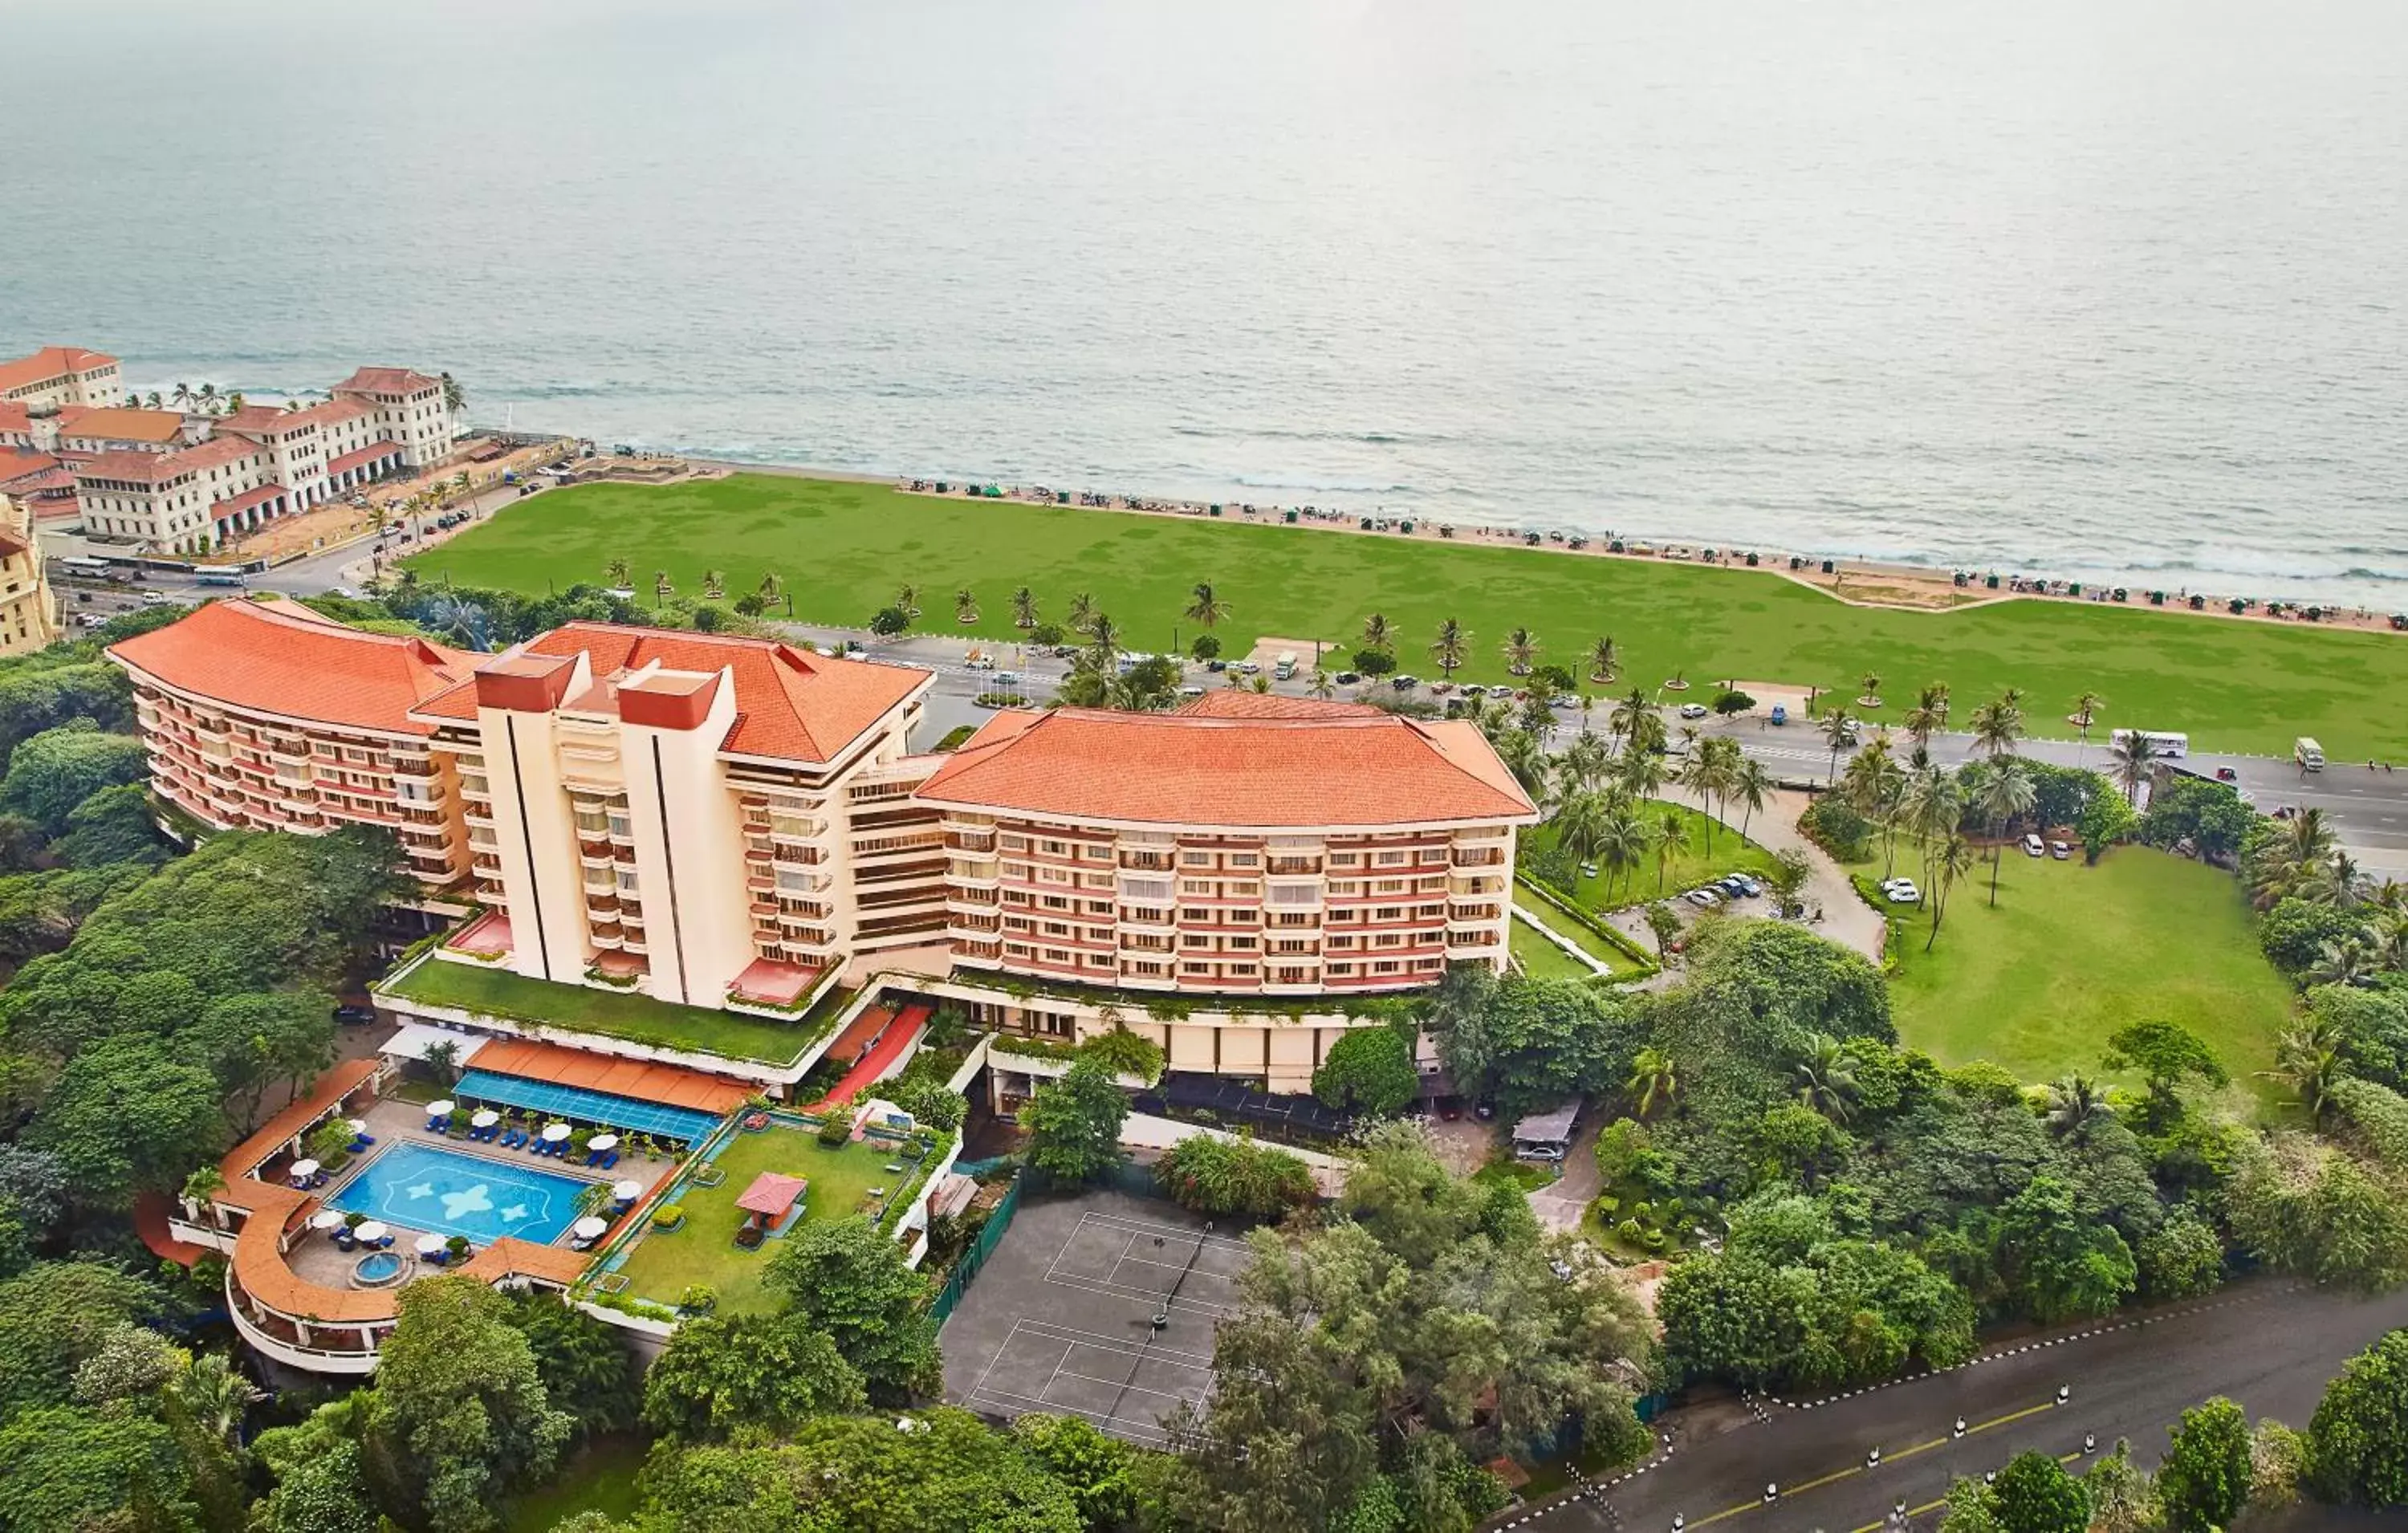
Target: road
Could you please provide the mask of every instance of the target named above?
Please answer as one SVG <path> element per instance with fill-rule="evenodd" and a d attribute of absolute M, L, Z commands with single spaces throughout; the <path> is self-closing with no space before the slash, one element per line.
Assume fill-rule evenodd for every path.
<path fill-rule="evenodd" d="M 2229 766 L 2260 809 L 2315 807 L 2323 809 L 2344 845 L 2372 876 L 2408 879 L 2408 775 L 2337 762 L 2317 774 L 2302 774 L 2286 758 L 2198 752 L 2183 764 L 2203 773 Z M 923 750 L 951 729 L 987 716 L 971 699 L 992 689 L 992 676 L 964 664 L 972 647 L 1001 654 L 1004 667 L 1018 670 L 1041 701 L 1065 665 L 1025 649 L 933 633 L 881 641 L 862 630 L 800 623 L 781 625 L 796 636 L 822 644 L 864 641 L 871 657 L 926 666 L 939 674 L 925 725 L 912 746 Z M 1733 721 L 1705 719 L 1696 724 L 1706 734 L 1728 734 L 1778 777 L 1798 781 L 1824 779 L 1833 759 L 1809 724 L 1775 728 L 1760 711 Z M 307 595 L 358 581 L 366 546 L 295 561 L 254 579 L 253 587 Z M 2029 758 L 2058 765 L 2100 767 L 2106 763 L 2105 744 L 2031 739 L 2018 747 Z M 1953 764 L 1971 757 L 1975 747 L 1970 735 L 1945 734 L 1933 738 L 1934 755 Z M 154 576 L 150 587 L 187 600 L 210 594 L 189 580 Z M 516 489 L 503 486 L 481 496 L 476 509 L 482 518 L 517 500 Z M 103 592 L 73 610 L 108 612 L 131 604 L 134 598 Z M 1302 678 L 1274 686 L 1283 695 L 1304 695 L 1310 681 Z M 46 546 L 55 552 L 79 552 L 46 533 Z M 1568 710 L 1560 714 L 1568 728 L 1576 727 L 1579 716 Z M 1197 681 L 1217 684 L 1223 677 L 1198 673 Z"/>
<path fill-rule="evenodd" d="M 1679 1513 L 1689 1530 L 1716 1526 L 1733 1533 L 1820 1529 L 1829 1533 L 1876 1533 L 1902 1501 L 1921 1528 L 1937 1523 L 1937 1503 L 1956 1477 L 1989 1472 L 2026 1450 L 2062 1455 L 2075 1473 L 2094 1459 L 2085 1437 L 2100 1452 L 2128 1438 L 2141 1462 L 2155 1465 L 2182 1410 L 2221 1394 L 2258 1415 L 2303 1427 L 2341 1363 L 2390 1329 L 2408 1325 L 2408 1291 L 2371 1300 L 2264 1279 L 2188 1307 L 2003 1343 L 1967 1367 L 1822 1402 L 1762 1403 L 1763 1421 L 1742 1417 L 1721 1432 L 1704 1436 L 1677 1412 L 1659 1423 L 1671 1443 L 1648 1468 L 1536 1513 L 1502 1518 L 1496 1527 L 1528 1526 L 1541 1533 L 1669 1530 Z M 1767 1484 L 1782 1487 L 1776 1502 L 1764 1502 Z"/>

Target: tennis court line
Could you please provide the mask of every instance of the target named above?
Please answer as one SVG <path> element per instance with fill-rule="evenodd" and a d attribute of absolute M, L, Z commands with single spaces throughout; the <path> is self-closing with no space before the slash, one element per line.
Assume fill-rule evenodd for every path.
<path fill-rule="evenodd" d="M 1159 1235 L 1165 1238 L 1190 1240 L 1252 1254 L 1252 1248 L 1246 1242 L 1182 1226 L 1158 1224 L 1117 1214 L 1082 1211 L 1082 1226 L 1090 1222 L 1116 1228 L 1133 1229 L 1146 1235 Z M 1076 1229 L 1070 1237 L 1075 1239 Z"/>
<path fill-rule="evenodd" d="M 1047 1322 L 1024 1319 L 1015 1323 L 1014 1333 L 1025 1328 L 1048 1340 L 1061 1340 L 1096 1348 L 1167 1359 L 1179 1365 L 1210 1370 L 1212 1361 L 1210 1355 L 1169 1347 L 1157 1342 L 1136 1340 L 1059 1325 Z"/>
<path fill-rule="evenodd" d="M 1103 1280 L 1055 1276 L 1049 1273 L 1045 1281 L 1094 1293 L 1110 1295 L 1166 1310 L 1183 1307 L 1209 1311 L 1224 1318 L 1236 1312 L 1235 1306 L 1182 1296 L 1174 1298 L 1161 1290 L 1138 1288 L 1115 1283 Z"/>

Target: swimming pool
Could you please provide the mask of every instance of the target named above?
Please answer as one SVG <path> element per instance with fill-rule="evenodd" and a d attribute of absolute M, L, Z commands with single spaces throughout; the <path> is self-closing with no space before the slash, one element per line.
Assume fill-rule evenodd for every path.
<path fill-rule="evenodd" d="M 587 1182 L 526 1166 L 499 1162 L 415 1141 L 403 1141 L 384 1150 L 328 1201 L 330 1207 L 420 1231 L 466 1237 L 480 1247 L 503 1235 L 545 1244 L 553 1239 L 577 1218 L 576 1201 Z"/>

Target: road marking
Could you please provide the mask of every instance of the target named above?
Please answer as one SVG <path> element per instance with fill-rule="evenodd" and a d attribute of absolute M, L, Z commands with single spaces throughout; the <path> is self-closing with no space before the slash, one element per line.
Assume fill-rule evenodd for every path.
<path fill-rule="evenodd" d="M 1792 1486 L 1780 1487 L 1779 1504 L 1784 1504 L 1811 1490 L 1867 1472 L 1865 1465 L 1857 1464 Z M 1965 1436 L 1971 1436 L 2059 1408 L 2052 1400 L 1996 1417 L 1967 1428 Z M 1759 1501 L 1735 1506 L 1687 1526 L 1699 1528 L 1759 1508 L 1767 1503 Z M 1891 1463 L 1949 1442 L 1952 1439 L 1934 1439 L 1885 1455 L 1884 1463 Z M 1909 1515 L 1919 1515 L 1945 1503 L 1937 1501 L 1913 1511 Z M 1877 1531 L 1885 1525 L 1878 1523 L 1867 1526 Z M 1867 1529 L 1856 1529 L 1854 1533 L 1867 1533 Z"/>

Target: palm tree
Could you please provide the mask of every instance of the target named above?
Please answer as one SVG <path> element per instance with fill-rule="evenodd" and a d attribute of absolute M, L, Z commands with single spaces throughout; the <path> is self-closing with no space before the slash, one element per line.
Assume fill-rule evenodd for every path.
<path fill-rule="evenodd" d="M 2354 909 L 2360 901 L 2361 866 L 2344 852 L 2337 850 L 2313 868 L 2308 889 L 2311 897 L 2344 910 Z"/>
<path fill-rule="evenodd" d="M 1573 791 L 1594 790 L 1602 783 L 1611 769 L 1611 756 L 1602 740 L 1594 735 L 1584 734 L 1575 738 L 1557 759 L 1557 776 Z"/>
<path fill-rule="evenodd" d="M 175 384 L 169 396 L 170 402 L 179 408 L 184 408 L 193 406 L 199 397 L 187 382 L 179 381 Z"/>
<path fill-rule="evenodd" d="M 239 1431 L 249 1407 L 267 1397 L 222 1354 L 207 1353 L 195 1357 L 172 1385 L 173 1394 L 195 1425 L 222 1446 L 233 1447 L 239 1442 Z"/>
<path fill-rule="evenodd" d="M 657 600 L 665 600 L 675 590 L 668 572 L 664 568 L 655 570 L 652 585 Z"/>
<path fill-rule="evenodd" d="M 2136 730 L 2124 733 L 2111 742 L 2109 760 L 2112 774 L 2122 788 L 2128 804 L 2138 809 L 2140 788 L 2150 780 L 2155 759 L 2150 738 L 2142 732 Z"/>
<path fill-rule="evenodd" d="M 1204 581 L 1194 585 L 1192 593 L 1192 600 L 1184 611 L 1184 617 L 1200 624 L 1209 632 L 1220 621 L 1230 614 L 1230 606 L 1226 600 L 1219 596 L 1211 582 Z"/>
<path fill-rule="evenodd" d="M 1861 678 L 1862 691 L 1857 700 L 1857 705 L 1868 709 L 1882 706 L 1879 689 L 1882 680 L 1877 674 L 1868 673 Z"/>
<path fill-rule="evenodd" d="M 1443 678 L 1451 681 L 1453 672 L 1463 665 L 1467 654 L 1469 636 L 1456 619 L 1449 618 L 1440 623 L 1436 639 L 1430 647 L 1433 657 L 1440 669 Z"/>
<path fill-rule="evenodd" d="M 1947 687 L 1937 683 L 1920 688 L 1915 705 L 1904 715 L 1902 726 L 1919 750 L 1928 750 L 1930 737 L 1944 726 L 1947 714 Z"/>
<path fill-rule="evenodd" d="M 1799 1101 L 1835 1123 L 1845 1123 L 1850 1116 L 1858 1086 L 1854 1071 L 1856 1059 L 1847 1043 L 1820 1032 L 1811 1035 L 1792 1063 Z"/>
<path fill-rule="evenodd" d="M 1098 610 L 1095 598 L 1089 594 L 1083 592 L 1074 595 L 1070 602 L 1068 616 L 1068 624 L 1073 631 L 1083 632 L 1090 631 Z"/>
<path fill-rule="evenodd" d="M 1661 813 L 1655 839 L 1658 868 L 1658 894 L 1662 895 L 1670 864 L 1690 847 L 1690 838 L 1685 818 L 1678 809 L 1667 807 Z"/>
<path fill-rule="evenodd" d="M 1631 692 L 1616 702 L 1608 718 L 1609 734 L 1618 740 L 1634 740 L 1641 717 L 1654 717 L 1652 701 L 1642 688 L 1634 687 Z"/>
<path fill-rule="evenodd" d="M 1010 598 L 1014 625 L 1023 630 L 1032 629 L 1039 625 L 1039 614 L 1037 599 L 1028 586 L 1023 585 L 1014 591 Z"/>
<path fill-rule="evenodd" d="M 222 1213 L 215 1199 L 226 1190 L 226 1182 L 218 1167 L 211 1163 L 201 1166 L 188 1176 L 181 1187 L 180 1196 L 188 1204 L 206 1211 L 210 1226 L 222 1236 L 224 1232 Z"/>
<path fill-rule="evenodd" d="M 1993 867 L 1989 903 L 1996 908 L 2000 867 L 2003 859 L 2003 835 L 2008 824 L 2032 810 L 2037 801 L 2037 791 L 2022 761 L 2009 758 L 1996 762 L 1982 781 L 1975 795 L 1975 806 L 1989 824 L 1992 842 L 1991 858 Z"/>
<path fill-rule="evenodd" d="M 1761 811 L 1776 786 L 1775 780 L 1760 761 L 1743 757 L 1735 767 L 1731 780 L 1726 790 L 1726 799 L 1735 794 L 1745 807 L 1741 833 L 1744 839 L 1754 812 Z"/>
<path fill-rule="evenodd" d="M 1619 880 L 1627 890 L 1628 877 L 1645 859 L 1653 845 L 1653 838 L 1635 810 L 1626 802 L 1617 802 L 1611 811 L 1597 858 L 1608 871 L 1609 892 Z"/>
<path fill-rule="evenodd" d="M 1331 673 L 1325 669 L 1316 668 L 1312 673 L 1310 692 L 1315 697 L 1326 701 L 1335 696 L 1336 689 Z"/>
<path fill-rule="evenodd" d="M 1664 757 L 1654 750 L 1642 749 L 1627 752 L 1619 759 L 1617 774 L 1627 796 L 1635 799 L 1652 798 L 1660 791 L 1666 780 L 1667 770 Z"/>
<path fill-rule="evenodd" d="M 1501 647 L 1508 663 L 1509 675 L 1526 676 L 1531 672 L 1541 647 L 1540 640 L 1526 627 L 1516 627 L 1508 636 Z"/>
<path fill-rule="evenodd" d="M 1589 865 L 1599 856 L 1606 841 L 1610 808 L 1603 795 L 1586 791 L 1570 794 L 1559 804 L 1550 822 L 1555 831 L 1557 846 L 1577 864 Z"/>
<path fill-rule="evenodd" d="M 1511 730 L 1494 742 L 1500 757 L 1518 784 L 1536 801 L 1542 800 L 1550 773 L 1548 758 L 1539 738 L 1526 731 Z"/>
<path fill-rule="evenodd" d="M 2024 734 L 2023 713 L 2016 699 L 2020 695 L 2011 690 L 2009 694 L 1976 709 L 1972 726 L 1977 748 L 1994 758 L 2013 753 L 2016 743 Z"/>
<path fill-rule="evenodd" d="M 918 617 L 921 612 L 919 589 L 915 584 L 907 582 L 899 587 L 893 605 L 910 617 Z"/>
<path fill-rule="evenodd" d="M 443 402 L 448 411 L 456 413 L 464 408 L 467 397 L 464 386 L 447 371 L 438 375 L 442 389 Z"/>
<path fill-rule="evenodd" d="M 724 569 L 713 568 L 705 570 L 702 578 L 704 597 L 715 601 L 724 597 L 726 575 Z"/>
<path fill-rule="evenodd" d="M 1678 1096 L 1679 1084 L 1675 1063 L 1667 1052 L 1653 1046 L 1639 1050 L 1633 1060 L 1632 1072 L 1625 1086 L 1633 1102 L 1636 1115 L 1642 1120 L 1649 1116 L 1659 1103 L 1669 1107 Z"/>
<path fill-rule="evenodd" d="M 1764 875 L 1764 881 L 1775 896 L 1777 910 L 1785 913 L 1797 904 L 1797 897 L 1811 878 L 1811 867 L 1802 852 L 1791 847 L 1775 854 L 1772 866 Z"/>
<path fill-rule="evenodd" d="M 1856 728 L 1856 723 L 1842 709 L 1834 708 L 1825 713 L 1819 726 L 1829 749 L 1830 766 L 1827 777 L 1836 784 L 1837 779 L 1837 759 L 1840 752 L 1851 742 Z"/>
<path fill-rule="evenodd" d="M 605 573 L 606 581 L 612 589 L 624 589 L 630 584 L 632 577 L 632 566 L 630 561 L 624 557 L 614 557 L 606 563 Z"/>
<path fill-rule="evenodd" d="M 1928 953 L 1936 942 L 1949 895 L 1957 881 L 1974 866 L 1974 856 L 1971 845 L 1961 834 L 1951 831 L 1942 842 L 1934 855 L 1935 889 L 1931 927 L 1926 949 Z"/>
<path fill-rule="evenodd" d="M 2333 1091 L 2349 1075 L 2341 1047 L 2325 1030 L 2302 1026 L 2286 1031 L 2278 1043 L 2276 1069 L 2258 1072 L 2261 1077 L 2289 1084 L 2308 1111 L 2312 1121 L 2321 1123 L 2331 1110 Z"/>
<path fill-rule="evenodd" d="M 2051 1132 L 2058 1137 L 2083 1137 L 2097 1124 L 2113 1115 L 2114 1110 L 2100 1087 L 2078 1073 L 2071 1073 L 2048 1085 L 2045 1122 Z"/>
<path fill-rule="evenodd" d="M 1602 636 L 1595 641 L 1589 653 L 1590 680 L 1601 683 L 1611 683 L 1618 675 L 1619 658 L 1615 642 L 1611 636 Z"/>
<path fill-rule="evenodd" d="M 2304 976 L 2311 985 L 2334 984 L 2350 987 L 2372 983 L 2375 968 L 2369 948 L 2363 940 L 2354 938 L 2324 941 L 2317 956 Z"/>
<path fill-rule="evenodd" d="M 2076 724 L 2083 751 L 2086 752 L 2087 738 L 2098 710 L 2105 705 L 2106 699 L 2096 692 L 2086 690 L 2075 700 L 2071 721 Z M 2081 759 L 2078 754 L 2077 765 Z"/>
<path fill-rule="evenodd" d="M 1094 613 L 1087 625 L 1087 631 L 1093 647 L 1096 651 L 1108 656 L 1118 652 L 1120 630 L 1105 612 L 1098 610 Z"/>
<path fill-rule="evenodd" d="M 212 414 L 216 412 L 219 397 L 216 386 L 211 382 L 204 382 L 193 395 L 193 400 L 201 412 Z"/>
<path fill-rule="evenodd" d="M 1364 621 L 1362 631 L 1362 639 L 1364 647 L 1384 653 L 1392 652 L 1394 641 L 1394 627 L 1383 614 L 1373 612 Z"/>
<path fill-rule="evenodd" d="M 151 391 L 145 397 L 145 408 L 156 411 L 162 408 L 162 396 L 157 391 Z"/>
<path fill-rule="evenodd" d="M 755 591 L 765 601 L 773 600 L 781 595 L 782 585 L 781 578 L 775 572 L 765 572 Z"/>
<path fill-rule="evenodd" d="M 955 623 L 965 625 L 972 624 L 979 621 L 979 612 L 974 593 L 968 587 L 957 590 L 954 599 Z"/>
<path fill-rule="evenodd" d="M 225 394 L 221 401 L 223 413 L 230 414 L 238 413 L 246 408 L 247 401 L 244 394 L 238 390 Z"/>

